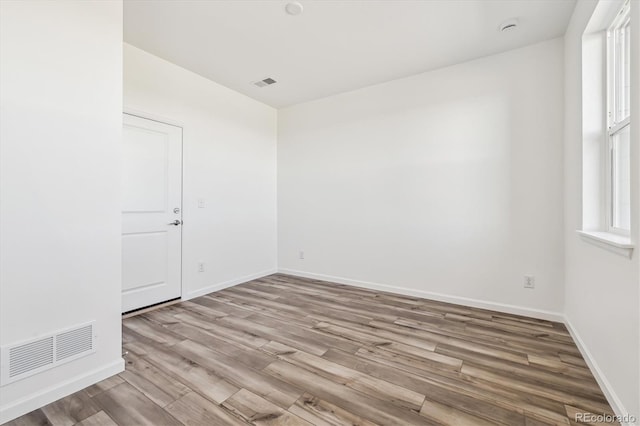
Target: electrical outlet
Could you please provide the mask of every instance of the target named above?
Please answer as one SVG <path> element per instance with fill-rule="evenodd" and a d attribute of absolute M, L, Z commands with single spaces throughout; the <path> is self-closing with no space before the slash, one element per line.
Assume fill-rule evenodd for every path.
<path fill-rule="evenodd" d="M 535 288 L 535 276 L 531 275 L 525 275 L 524 278 L 524 288 L 528 288 L 531 289 Z"/>
<path fill-rule="evenodd" d="M 198 265 L 198 272 L 204 272 L 205 270 L 205 266 L 203 262 L 199 262 Z"/>
<path fill-rule="evenodd" d="M 200 208 L 205 208 L 206 204 L 205 199 L 201 198 L 200 197 L 197 201 L 197 207 Z"/>
<path fill-rule="evenodd" d="M 300 260 L 304 260 L 305 256 L 304 258 L 304 251 L 299 251 L 299 258 Z"/>

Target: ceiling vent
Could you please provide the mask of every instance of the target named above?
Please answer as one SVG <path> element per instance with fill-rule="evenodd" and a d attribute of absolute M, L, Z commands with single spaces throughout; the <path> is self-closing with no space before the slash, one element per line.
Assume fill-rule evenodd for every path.
<path fill-rule="evenodd" d="M 260 87 L 265 87 L 276 83 L 276 79 L 275 81 L 274 79 L 269 77 L 259 81 L 253 83 L 255 86 Z"/>
<path fill-rule="evenodd" d="M 38 338 L 12 345 L 2 346 L 0 354 L 0 386 L 16 381 L 95 352 L 95 328 L 94 321 L 67 329 L 61 330 Z"/>

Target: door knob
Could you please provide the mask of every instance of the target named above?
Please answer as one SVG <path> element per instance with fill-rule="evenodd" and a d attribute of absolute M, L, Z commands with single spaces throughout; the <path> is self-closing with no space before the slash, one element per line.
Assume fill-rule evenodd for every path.
<path fill-rule="evenodd" d="M 182 224 L 182 221 L 177 219 L 174 221 L 169 223 L 169 225 L 178 226 Z"/>

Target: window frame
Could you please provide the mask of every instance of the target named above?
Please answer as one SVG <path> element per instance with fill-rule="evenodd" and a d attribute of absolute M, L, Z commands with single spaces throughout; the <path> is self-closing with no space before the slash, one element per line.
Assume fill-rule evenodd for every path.
<path fill-rule="evenodd" d="M 607 232 L 625 236 L 630 236 L 630 229 L 615 226 L 617 188 L 615 182 L 616 169 L 615 165 L 617 154 L 615 149 L 614 138 L 630 125 L 630 114 L 620 116 L 620 101 L 622 92 L 628 97 L 630 93 L 624 86 L 624 76 L 620 74 L 625 70 L 624 58 L 626 46 L 622 48 L 619 40 L 620 28 L 629 27 L 630 17 L 630 1 L 627 0 L 618 12 L 607 29 L 606 34 L 606 99 L 607 103 L 606 114 L 607 131 L 605 136 L 606 142 L 606 186 L 606 212 L 605 216 Z"/>

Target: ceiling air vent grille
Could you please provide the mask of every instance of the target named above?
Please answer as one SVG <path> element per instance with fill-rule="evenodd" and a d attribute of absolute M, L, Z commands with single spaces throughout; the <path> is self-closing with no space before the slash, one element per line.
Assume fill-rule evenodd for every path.
<path fill-rule="evenodd" d="M 0 382 L 1 386 L 49 369 L 89 354 L 95 352 L 95 330 L 94 321 L 68 329 L 61 330 L 41 337 L 17 344 L 2 346 L 1 351 L 1 363 Z"/>
<path fill-rule="evenodd" d="M 274 79 L 269 77 L 259 81 L 253 83 L 258 87 L 265 87 L 276 83 L 276 79 L 275 81 Z"/>

